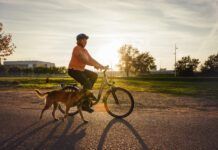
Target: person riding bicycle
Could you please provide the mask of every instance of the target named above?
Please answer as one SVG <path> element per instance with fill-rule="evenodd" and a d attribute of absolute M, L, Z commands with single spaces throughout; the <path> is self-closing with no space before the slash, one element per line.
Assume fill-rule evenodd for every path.
<path fill-rule="evenodd" d="M 87 50 L 86 51 L 85 47 L 87 43 L 87 39 L 89 38 L 86 34 L 82 33 L 78 35 L 77 34 L 76 41 L 77 39 L 77 44 L 73 49 L 73 50 L 70 62 L 69 63 L 68 70 L 68 74 L 83 86 L 83 89 L 87 90 L 91 90 L 98 77 L 97 73 L 94 72 L 86 69 L 85 68 L 86 65 L 93 66 L 97 69 L 104 69 L 105 67 L 98 62 L 93 58 L 91 56 Z M 88 97 L 83 104 L 82 109 L 91 113 L 91 112 L 95 111 L 89 107 Z"/>

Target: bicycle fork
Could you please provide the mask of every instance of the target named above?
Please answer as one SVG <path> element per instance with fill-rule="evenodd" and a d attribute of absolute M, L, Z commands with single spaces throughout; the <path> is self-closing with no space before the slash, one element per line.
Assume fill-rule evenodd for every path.
<path fill-rule="evenodd" d="M 119 102 L 117 97 L 115 93 L 116 90 L 113 88 L 111 88 L 111 89 L 107 91 L 103 98 L 103 102 L 105 102 L 111 92 L 112 94 L 112 95 L 115 101 L 115 103 L 119 105 Z"/>

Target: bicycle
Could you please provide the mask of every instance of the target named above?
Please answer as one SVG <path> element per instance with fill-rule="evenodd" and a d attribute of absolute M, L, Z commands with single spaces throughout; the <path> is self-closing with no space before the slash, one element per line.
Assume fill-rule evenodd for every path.
<path fill-rule="evenodd" d="M 98 94 L 97 99 L 94 95 L 91 97 L 89 97 L 91 106 L 98 104 L 100 102 L 104 89 L 107 86 L 109 88 L 104 95 L 102 101 L 103 99 L 104 106 L 107 112 L 112 116 L 118 118 L 122 118 L 126 117 L 131 114 L 134 108 L 134 99 L 131 93 L 127 90 L 123 88 L 114 86 L 115 82 L 110 83 L 108 80 L 107 74 L 106 73 L 109 68 L 107 66 L 106 69 L 103 70 L 103 77 L 102 81 Z M 76 92 L 78 90 L 80 90 L 80 88 L 75 84 L 71 85 L 70 85 L 62 87 L 64 90 L 68 90 Z M 76 112 L 70 112 L 69 115 L 72 116 L 78 113 L 78 111 L 74 111 Z M 59 105 L 59 109 L 62 113 L 66 113 L 65 112 L 62 108 L 61 105 Z"/>

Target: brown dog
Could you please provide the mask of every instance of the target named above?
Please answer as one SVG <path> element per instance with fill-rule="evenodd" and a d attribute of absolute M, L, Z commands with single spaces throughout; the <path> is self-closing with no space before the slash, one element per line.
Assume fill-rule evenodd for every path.
<path fill-rule="evenodd" d="M 59 101 L 60 102 L 64 104 L 65 104 L 66 108 L 64 117 L 60 118 L 64 120 L 68 115 L 69 109 L 74 106 L 77 106 L 77 108 L 83 121 L 86 123 L 88 122 L 84 119 L 81 109 L 82 105 L 83 100 L 82 102 L 83 97 L 88 96 L 93 93 L 90 93 L 92 92 L 82 90 L 74 92 L 67 92 L 63 90 L 56 90 L 44 93 L 40 93 L 40 91 L 36 89 L 35 92 L 36 90 L 37 95 L 41 98 L 45 98 L 45 106 L 41 112 L 40 119 L 41 119 L 43 114 L 45 110 L 49 109 L 52 104 L 53 104 L 54 107 L 53 108 L 52 115 L 55 121 L 56 120 L 57 120 L 55 116 L 55 112 L 58 106 Z"/>

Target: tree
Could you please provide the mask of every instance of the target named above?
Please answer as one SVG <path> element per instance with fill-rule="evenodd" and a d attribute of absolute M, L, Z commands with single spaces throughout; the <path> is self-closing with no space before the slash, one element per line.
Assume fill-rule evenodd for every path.
<path fill-rule="evenodd" d="M 156 69 L 156 66 L 154 61 L 155 59 L 147 52 L 143 52 L 145 53 L 140 53 L 137 57 L 136 55 L 136 59 L 135 57 L 133 61 L 133 66 L 135 70 L 135 73 L 147 73 L 151 71 L 149 70 Z"/>
<path fill-rule="evenodd" d="M 33 72 L 36 74 L 65 74 L 66 72 L 66 67 L 52 67 L 48 68 L 44 67 L 35 67 L 34 69 L 33 67 Z"/>
<path fill-rule="evenodd" d="M 50 72 L 50 68 L 42 67 L 35 67 L 33 70 L 34 73 L 37 74 L 43 74 L 50 73 L 49 70 Z"/>
<path fill-rule="evenodd" d="M 6 74 L 8 70 L 8 68 L 3 65 L 0 65 L 0 75 L 6 75 Z"/>
<path fill-rule="evenodd" d="M 8 70 L 8 74 L 11 75 L 20 75 L 22 73 L 22 69 L 19 67 L 9 67 Z"/>
<path fill-rule="evenodd" d="M 66 67 L 58 67 L 58 73 L 63 74 L 65 74 L 67 71 Z"/>
<path fill-rule="evenodd" d="M 26 75 L 30 75 L 33 74 L 33 68 L 24 68 L 21 70 L 22 74 Z"/>
<path fill-rule="evenodd" d="M 5 34 L 3 31 L 2 33 L 3 25 L 4 24 L 0 23 L 0 66 L 1 64 L 1 58 L 3 58 L 10 55 L 15 51 L 13 50 L 17 47 L 13 44 L 15 43 L 12 43 L 12 35 L 10 34 Z"/>
<path fill-rule="evenodd" d="M 211 74 L 213 74 L 218 73 L 218 52 L 215 56 L 215 53 L 214 55 L 210 55 L 206 61 L 205 61 L 203 66 L 201 68 L 202 73 Z"/>
<path fill-rule="evenodd" d="M 126 71 L 125 72 L 128 78 L 130 72 L 133 72 L 134 70 L 132 64 L 134 59 L 139 53 L 138 49 L 132 47 L 132 45 L 124 45 L 119 49 L 120 57 L 120 61 L 118 67 L 119 65 L 120 70 Z"/>
<path fill-rule="evenodd" d="M 200 59 L 191 59 L 191 57 L 189 56 L 185 56 L 187 57 L 182 57 L 182 59 L 178 61 L 177 60 L 176 67 L 176 71 L 180 74 L 178 75 L 185 76 L 192 76 L 194 74 L 194 70 L 195 72 L 197 68 L 199 63 L 200 63 L 199 60 Z"/>

